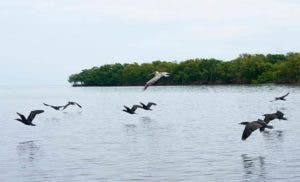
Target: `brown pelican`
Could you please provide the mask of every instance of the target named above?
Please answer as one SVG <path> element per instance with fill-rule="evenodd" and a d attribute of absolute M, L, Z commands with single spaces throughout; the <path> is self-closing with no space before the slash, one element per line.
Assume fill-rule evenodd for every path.
<path fill-rule="evenodd" d="M 156 71 L 153 73 L 151 74 L 154 74 L 154 77 L 147 82 L 146 83 L 144 87 L 144 91 L 145 90 L 150 86 L 156 83 L 160 78 L 165 77 L 169 77 L 169 73 L 167 72 L 160 72 Z"/>
<path fill-rule="evenodd" d="M 269 122 L 275 119 L 283 120 L 287 120 L 287 118 L 285 118 L 283 113 L 280 111 L 275 112 L 277 113 L 266 114 L 262 115 L 265 116 L 264 121 L 264 122 L 268 124 Z M 261 130 L 259 131 L 264 131 L 265 127 L 263 127 L 259 129 Z"/>
<path fill-rule="evenodd" d="M 143 109 L 146 110 L 152 110 L 151 107 L 153 105 L 157 106 L 156 105 L 158 104 L 152 102 L 148 102 L 148 103 L 146 106 L 144 103 L 140 102 L 140 104 L 141 104 Z"/>
<path fill-rule="evenodd" d="M 265 116 L 264 121 L 268 123 L 273 120 L 276 119 L 283 120 L 287 120 L 287 118 L 285 118 L 283 113 L 280 111 L 275 112 L 277 113 L 266 114 L 262 115 Z"/>
<path fill-rule="evenodd" d="M 44 105 L 52 108 L 56 110 L 59 110 L 65 106 L 54 106 L 44 103 L 43 102 Z"/>
<path fill-rule="evenodd" d="M 124 108 L 122 111 L 126 112 L 130 114 L 137 114 L 135 112 L 137 108 L 142 108 L 142 106 L 137 105 L 133 105 L 132 108 L 128 108 L 127 106 L 124 106 L 125 110 Z"/>
<path fill-rule="evenodd" d="M 17 112 L 17 114 L 18 114 L 20 118 L 14 119 L 21 122 L 26 125 L 34 126 L 36 125 L 32 123 L 32 122 L 36 115 L 44 112 L 44 110 L 33 110 L 35 111 L 31 111 L 30 115 L 29 115 L 26 120 L 25 116 Z"/>
<path fill-rule="evenodd" d="M 83 107 L 76 102 L 73 102 L 69 101 L 64 107 L 63 105 L 63 110 L 65 110 L 68 106 L 72 105 L 76 105 L 80 108 L 81 108 Z"/>
<path fill-rule="evenodd" d="M 242 122 L 239 124 L 245 125 L 245 128 L 243 132 L 242 137 L 242 138 L 240 139 L 245 140 L 250 136 L 252 132 L 259 128 L 265 127 L 266 128 L 272 129 L 274 127 L 270 125 L 267 125 L 263 120 L 259 119 L 257 121 L 247 122 Z"/>
<path fill-rule="evenodd" d="M 273 100 L 273 101 L 282 100 L 285 101 L 286 100 L 285 97 L 287 97 L 289 95 L 289 93 L 286 94 L 282 96 L 279 97 L 275 97 L 275 100 Z M 272 101 L 271 101 L 272 102 Z"/>

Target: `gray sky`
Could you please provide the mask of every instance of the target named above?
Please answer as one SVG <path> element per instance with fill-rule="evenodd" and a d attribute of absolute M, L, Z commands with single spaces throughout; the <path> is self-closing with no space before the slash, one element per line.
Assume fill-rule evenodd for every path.
<path fill-rule="evenodd" d="M 0 6 L 0 85 L 29 84 L 67 84 L 67 79 L 70 74 L 78 72 L 83 69 L 108 63 L 123 62 L 147 62 L 155 60 L 175 60 L 180 61 L 194 57 L 207 58 L 211 57 L 228 60 L 236 57 L 242 53 L 274 53 L 299 52 L 300 48 L 300 1 L 294 0 L 187 0 L 183 1 L 175 0 L 75 0 L 2 0 Z"/>

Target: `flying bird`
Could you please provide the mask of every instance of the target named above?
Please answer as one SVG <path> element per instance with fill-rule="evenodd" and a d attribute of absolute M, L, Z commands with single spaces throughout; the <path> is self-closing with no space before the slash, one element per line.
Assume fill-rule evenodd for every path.
<path fill-rule="evenodd" d="M 152 102 L 148 102 L 148 103 L 146 106 L 144 103 L 140 102 L 140 104 L 141 104 L 143 109 L 146 110 L 152 110 L 151 107 L 152 105 L 156 106 L 157 104 Z"/>
<path fill-rule="evenodd" d="M 286 100 L 285 97 L 286 97 L 290 94 L 288 93 L 284 95 L 279 97 L 275 97 L 275 100 L 273 100 L 270 102 L 274 101 L 281 100 L 285 101 Z"/>
<path fill-rule="evenodd" d="M 27 118 L 25 118 L 25 116 L 17 112 L 17 114 L 18 114 L 20 118 L 14 119 L 21 122 L 26 125 L 34 126 L 36 125 L 32 123 L 32 122 L 36 115 L 44 112 L 44 110 L 33 110 L 35 111 L 31 111 L 31 112 Z"/>
<path fill-rule="evenodd" d="M 253 132 L 258 129 L 263 127 L 271 129 L 274 127 L 270 125 L 267 125 L 263 120 L 259 119 L 257 121 L 247 122 L 242 122 L 239 124 L 244 125 L 245 125 L 245 128 L 242 135 L 242 140 L 246 140 L 251 134 Z"/>
<path fill-rule="evenodd" d="M 145 90 L 150 86 L 156 83 L 160 78 L 165 77 L 169 77 L 169 73 L 167 72 L 160 72 L 156 71 L 153 73 L 151 74 L 154 74 L 154 77 L 147 82 L 146 83 L 143 90 Z"/>
<path fill-rule="evenodd" d="M 287 120 L 287 118 L 285 118 L 283 113 L 280 111 L 275 112 L 277 113 L 266 114 L 262 115 L 265 116 L 264 121 L 267 125 L 270 121 L 271 121 L 275 119 L 283 120 Z M 261 132 L 264 131 L 265 127 L 261 127 L 260 130 Z"/>
<path fill-rule="evenodd" d="M 72 105 L 76 105 L 80 108 L 81 108 L 83 107 L 76 102 L 73 102 L 69 101 L 64 107 L 63 105 L 63 110 L 65 110 L 68 106 Z"/>
<path fill-rule="evenodd" d="M 52 108 L 59 111 L 60 109 L 64 107 L 65 106 L 55 106 L 44 103 L 43 102 L 44 105 Z"/>
<path fill-rule="evenodd" d="M 126 109 L 121 110 L 125 112 L 126 112 L 130 114 L 137 114 L 135 112 L 137 108 L 142 108 L 142 106 L 138 105 L 134 105 L 130 108 L 126 106 L 123 107 Z"/>
<path fill-rule="evenodd" d="M 266 114 L 262 115 L 265 116 L 264 120 L 267 124 L 271 121 L 275 119 L 283 120 L 287 120 L 288 119 L 284 117 L 284 113 L 280 112 L 282 111 L 277 111 L 276 113 Z"/>

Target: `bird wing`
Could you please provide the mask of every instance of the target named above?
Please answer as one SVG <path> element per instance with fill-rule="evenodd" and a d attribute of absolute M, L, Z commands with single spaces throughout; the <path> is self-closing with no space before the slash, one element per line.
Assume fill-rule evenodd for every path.
<path fill-rule="evenodd" d="M 130 108 L 124 105 L 123 107 L 127 110 L 130 110 Z"/>
<path fill-rule="evenodd" d="M 33 122 L 32 121 L 35 117 L 36 115 L 44 112 L 44 110 L 33 110 L 35 111 L 31 111 L 31 112 L 27 119 L 29 122 Z"/>
<path fill-rule="evenodd" d="M 249 125 L 246 125 L 242 135 L 242 140 L 246 140 L 251 134 L 253 132 L 251 128 L 250 129 Z"/>
<path fill-rule="evenodd" d="M 148 102 L 147 107 L 149 108 L 153 105 L 157 105 L 157 104 L 152 102 Z"/>
<path fill-rule="evenodd" d="M 138 108 L 144 108 L 142 106 L 138 105 L 133 105 L 131 109 L 133 112 Z"/>
<path fill-rule="evenodd" d="M 283 98 L 284 98 L 290 94 L 288 93 L 286 94 L 280 97 Z"/>
<path fill-rule="evenodd" d="M 49 104 L 43 103 L 45 106 L 51 106 Z"/>
<path fill-rule="evenodd" d="M 75 103 L 78 107 L 82 108 L 81 104 L 80 106 L 76 101 Z"/>
<path fill-rule="evenodd" d="M 246 125 L 244 131 L 242 135 L 242 140 L 246 140 L 251 134 L 252 132 L 259 128 L 263 127 L 263 125 L 258 121 L 253 121 Z"/>
<path fill-rule="evenodd" d="M 147 107 L 146 106 L 144 103 L 140 102 L 140 103 L 143 107 Z"/>
<path fill-rule="evenodd" d="M 24 122 L 26 120 L 25 116 L 17 112 L 17 113 Z"/>
<path fill-rule="evenodd" d="M 155 74 L 155 76 L 147 82 L 145 83 L 150 86 L 151 85 L 152 85 L 159 80 L 162 76 L 161 74 Z"/>
<path fill-rule="evenodd" d="M 63 105 L 63 110 L 64 110 L 71 104 L 70 103 L 66 104 L 64 107 Z"/>

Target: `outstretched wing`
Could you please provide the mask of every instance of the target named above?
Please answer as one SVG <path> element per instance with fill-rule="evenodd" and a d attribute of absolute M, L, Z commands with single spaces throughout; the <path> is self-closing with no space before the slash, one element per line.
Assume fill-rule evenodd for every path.
<path fill-rule="evenodd" d="M 45 106 L 51 106 L 49 104 L 43 103 Z"/>
<path fill-rule="evenodd" d="M 123 107 L 127 110 L 130 110 L 130 108 L 124 105 Z"/>
<path fill-rule="evenodd" d="M 70 103 L 66 104 L 64 107 L 63 105 L 63 110 L 64 110 L 71 104 Z"/>
<path fill-rule="evenodd" d="M 284 98 L 290 94 L 288 93 L 286 94 L 280 97 L 283 98 Z"/>
<path fill-rule="evenodd" d="M 262 126 L 267 126 L 266 123 L 265 123 L 261 120 L 257 120 L 259 121 L 254 121 L 246 125 L 242 136 L 242 140 L 246 140 L 251 134 L 254 131 L 259 128 L 264 127 Z"/>
<path fill-rule="evenodd" d="M 147 107 L 146 106 L 144 103 L 140 102 L 140 103 L 143 107 Z"/>
<path fill-rule="evenodd" d="M 250 127 L 248 126 L 250 125 L 246 125 L 242 135 L 242 140 L 245 140 L 251 135 L 252 131 Z"/>
<path fill-rule="evenodd" d="M 131 109 L 133 112 L 138 108 L 144 108 L 142 106 L 138 105 L 133 105 Z"/>
<path fill-rule="evenodd" d="M 17 113 L 24 122 L 26 120 L 25 116 L 17 112 Z"/>
<path fill-rule="evenodd" d="M 152 102 L 148 102 L 147 107 L 149 108 L 153 105 L 157 105 L 157 104 Z"/>
<path fill-rule="evenodd" d="M 83 107 L 76 102 L 74 102 L 78 107 L 82 108 Z"/>
<path fill-rule="evenodd" d="M 32 121 L 35 117 L 36 115 L 44 112 L 44 110 L 33 110 L 35 111 L 31 111 L 31 112 L 27 119 L 29 121 L 27 122 L 32 122 Z"/>
<path fill-rule="evenodd" d="M 147 81 L 145 85 L 144 90 L 146 90 L 146 88 L 152 85 L 158 81 L 163 75 L 162 75 L 158 73 L 156 73 L 154 77 L 148 81 Z"/>

